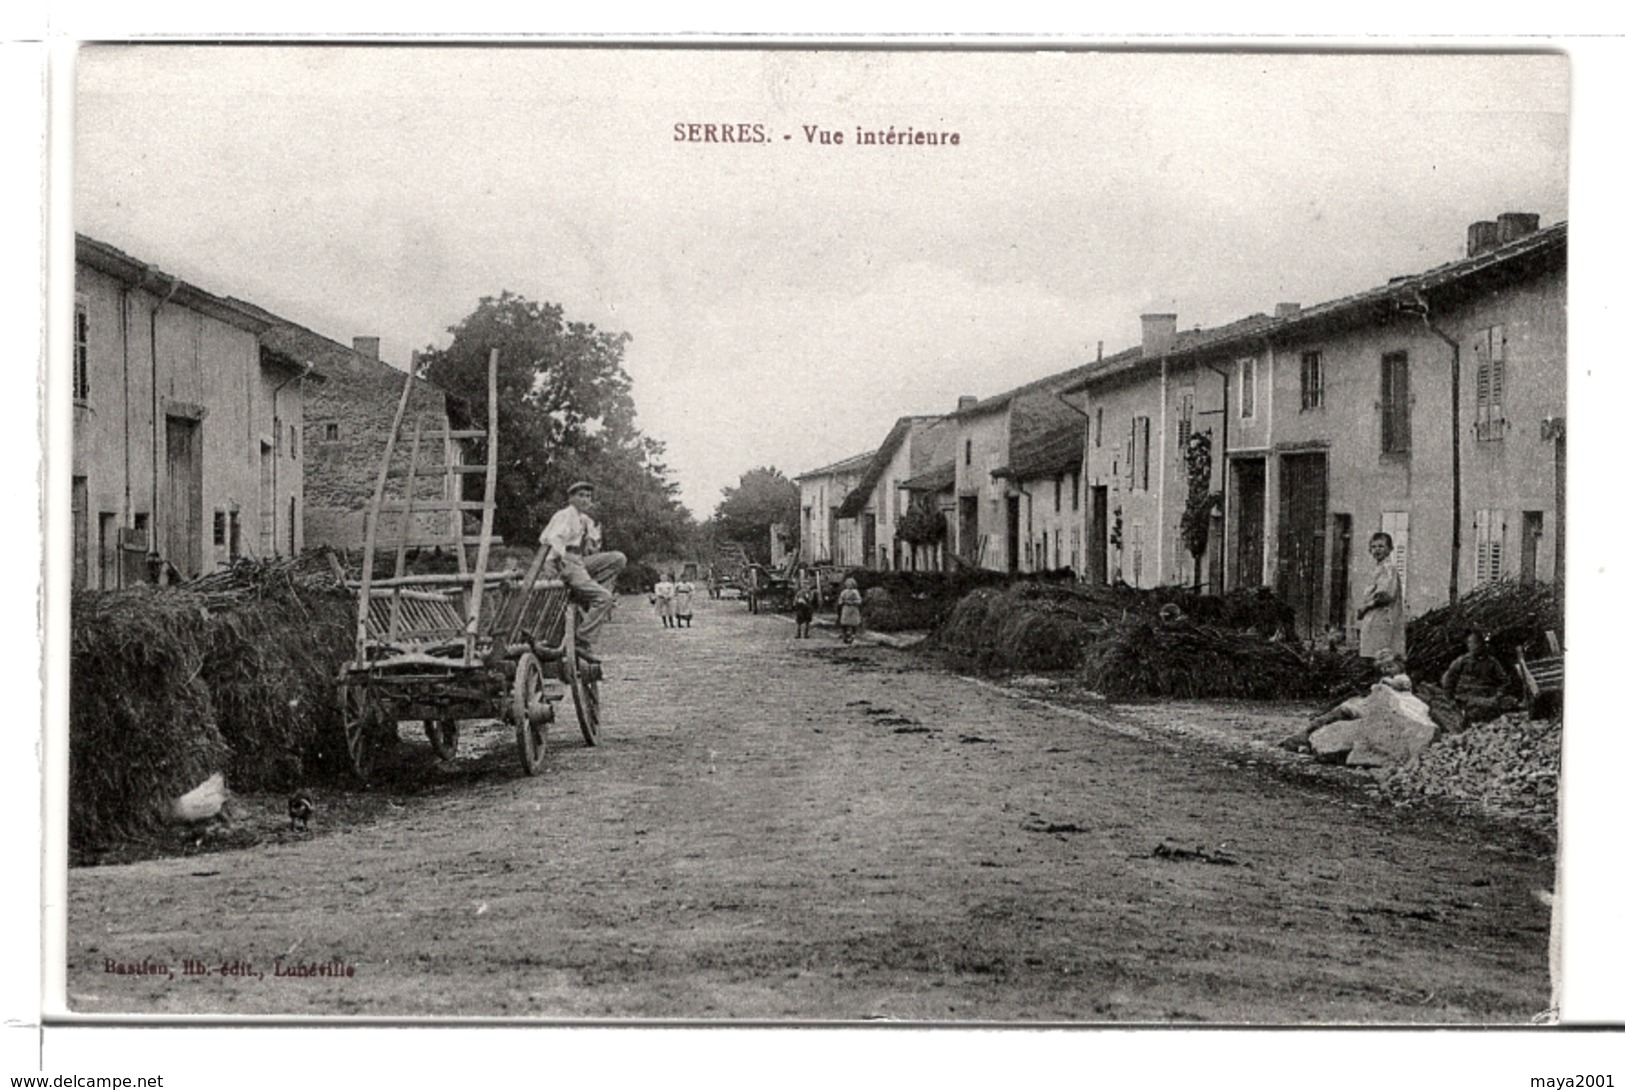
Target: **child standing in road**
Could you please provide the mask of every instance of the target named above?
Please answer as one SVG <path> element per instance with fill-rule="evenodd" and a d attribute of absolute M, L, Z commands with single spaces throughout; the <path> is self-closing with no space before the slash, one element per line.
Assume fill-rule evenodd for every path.
<path fill-rule="evenodd" d="M 654 587 L 652 599 L 663 626 L 668 628 L 675 627 L 673 608 L 675 593 L 675 586 L 670 573 L 663 573 Z"/>
<path fill-rule="evenodd" d="M 851 644 L 862 621 L 862 596 L 853 577 L 848 577 L 845 581 L 837 602 L 838 608 L 838 621 L 844 643 Z"/>
<path fill-rule="evenodd" d="M 796 638 L 809 638 L 816 602 L 816 595 L 812 588 L 803 583 L 796 594 L 794 601 L 794 610 L 796 626 Z"/>
<path fill-rule="evenodd" d="M 674 585 L 674 607 L 676 626 L 680 628 L 685 627 L 692 627 L 692 604 L 695 587 L 685 578 L 680 578 Z"/>

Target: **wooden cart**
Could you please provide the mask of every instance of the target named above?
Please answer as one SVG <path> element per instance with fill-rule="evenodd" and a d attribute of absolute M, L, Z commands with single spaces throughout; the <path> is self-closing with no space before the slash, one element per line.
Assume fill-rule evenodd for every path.
<path fill-rule="evenodd" d="M 597 745 L 599 734 L 598 664 L 577 659 L 575 632 L 580 617 L 561 581 L 540 578 L 545 554 L 539 554 L 528 571 L 488 572 L 493 527 L 497 436 L 496 351 L 489 362 L 488 431 L 453 431 L 445 417 L 417 417 L 405 458 L 400 460 L 402 431 L 414 380 L 409 371 L 386 447 L 367 521 L 361 580 L 354 585 L 358 600 L 355 654 L 339 671 L 337 685 L 351 767 L 363 781 L 371 779 L 379 746 L 396 741 L 399 721 L 421 720 L 433 750 L 444 759 L 455 757 L 461 719 L 501 719 L 515 730 L 522 767 L 531 776 L 539 772 L 555 704 L 569 689 L 586 744 Z M 408 552 L 438 546 L 457 558 L 456 573 L 408 573 Z M 486 438 L 486 465 L 461 465 L 454 441 Z M 485 476 L 482 500 L 462 500 L 461 480 L 479 472 Z M 396 553 L 393 577 L 374 577 L 380 547 Z M 463 517 L 478 514 L 479 532 L 469 534 Z M 471 571 L 467 551 L 469 545 L 477 546 Z M 390 491 L 391 478 L 404 479 L 404 486 Z"/>

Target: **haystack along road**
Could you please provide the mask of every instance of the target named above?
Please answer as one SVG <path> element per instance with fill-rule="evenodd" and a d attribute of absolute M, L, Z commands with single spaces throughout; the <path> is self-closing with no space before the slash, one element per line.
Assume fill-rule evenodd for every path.
<path fill-rule="evenodd" d="M 320 796 L 313 832 L 242 850 L 71 871 L 66 985 L 74 1011 L 593 1019 L 1346 1022 L 1526 1022 L 1547 1006 L 1547 911 L 1532 894 L 1551 885 L 1552 861 L 1530 837 L 1465 818 L 1393 809 L 1350 787 L 1250 766 L 1191 739 L 1121 730 L 1111 708 L 1089 716 L 1020 699 L 873 645 L 842 646 L 826 629 L 796 641 L 791 623 L 732 603 L 703 601 L 692 629 L 664 629 L 639 598 L 625 598 L 605 639 L 604 744 L 584 747 L 565 702 L 540 777 L 523 776 L 510 738 L 492 728 L 465 728 L 465 756 L 488 772 L 398 799 L 378 820 L 347 828 L 324 827 Z M 433 761 L 419 733 L 405 728 L 406 759 Z"/>

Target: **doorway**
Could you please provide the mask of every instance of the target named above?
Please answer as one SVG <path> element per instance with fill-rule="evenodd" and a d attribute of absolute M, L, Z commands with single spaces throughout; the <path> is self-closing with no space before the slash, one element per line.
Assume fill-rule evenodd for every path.
<path fill-rule="evenodd" d="M 1090 493 L 1088 556 L 1087 564 L 1089 580 L 1098 585 L 1106 585 L 1110 579 L 1107 564 L 1109 491 L 1107 486 L 1091 486 Z"/>
<path fill-rule="evenodd" d="M 1239 589 L 1254 589 L 1263 585 L 1265 493 L 1265 462 L 1261 459 L 1237 459 L 1232 462 L 1233 487 L 1236 496 L 1235 587 Z"/>
<path fill-rule="evenodd" d="M 978 519 L 978 498 L 974 496 L 961 496 L 958 503 L 960 531 L 958 546 L 958 552 L 964 563 L 972 567 L 980 567 L 981 552 Z"/>
<path fill-rule="evenodd" d="M 1021 571 L 1020 530 L 1021 496 L 1009 496 L 1006 503 L 1006 568 L 1011 574 Z"/>
<path fill-rule="evenodd" d="M 1327 525 L 1327 489 L 1326 458 L 1323 453 L 1281 455 L 1281 485 L 1279 547 L 1276 586 L 1278 594 L 1295 613 L 1299 637 L 1312 638 L 1325 624 L 1321 592 L 1325 568 Z"/>
<path fill-rule="evenodd" d="M 176 416 L 166 416 L 166 497 L 163 557 L 186 578 L 196 577 L 201 572 L 202 530 L 203 519 L 200 421 Z"/>

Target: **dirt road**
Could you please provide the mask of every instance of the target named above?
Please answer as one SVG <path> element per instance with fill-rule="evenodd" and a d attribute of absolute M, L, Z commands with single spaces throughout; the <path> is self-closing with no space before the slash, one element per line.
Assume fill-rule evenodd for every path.
<path fill-rule="evenodd" d="M 75 1011 L 673 1019 L 1336 1022 L 1526 1022 L 1547 1005 L 1547 916 L 1530 891 L 1550 886 L 1553 862 L 1527 837 L 1466 819 L 1391 810 L 1357 790 L 1231 759 L 1190 736 L 1132 735 L 1135 712 L 1078 715 L 915 665 L 907 652 L 872 646 L 843 647 L 825 631 L 798 642 L 786 620 L 704 600 L 691 630 L 665 630 L 639 600 L 627 598 L 607 637 L 604 745 L 585 748 L 565 702 L 541 777 L 523 777 L 510 736 L 469 727 L 455 767 L 437 767 L 412 727 L 403 754 L 440 786 L 396 799 L 370 824 L 297 836 L 246 850 L 71 871 L 68 958 L 69 1004 Z"/>

